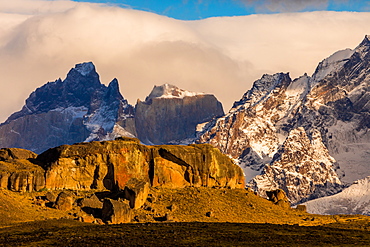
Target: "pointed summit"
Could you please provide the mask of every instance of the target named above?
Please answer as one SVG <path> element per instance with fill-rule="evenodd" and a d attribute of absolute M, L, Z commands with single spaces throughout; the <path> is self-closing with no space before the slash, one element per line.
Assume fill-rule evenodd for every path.
<path fill-rule="evenodd" d="M 81 74 L 81 75 L 85 76 L 91 73 L 92 72 L 96 72 L 95 69 L 95 67 L 93 63 L 91 62 L 84 62 L 86 63 L 77 64 L 73 70 L 75 70 Z"/>
<path fill-rule="evenodd" d="M 370 35 L 365 35 L 365 36 L 363 40 L 359 45 L 358 47 L 365 46 L 370 46 Z"/>

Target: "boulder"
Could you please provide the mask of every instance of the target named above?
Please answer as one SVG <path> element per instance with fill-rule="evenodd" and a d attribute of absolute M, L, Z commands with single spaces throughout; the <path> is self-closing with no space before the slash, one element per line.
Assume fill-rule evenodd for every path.
<path fill-rule="evenodd" d="M 102 219 L 105 223 L 116 224 L 127 223 L 131 222 L 132 218 L 132 214 L 130 206 L 126 202 L 109 199 L 105 199 L 103 204 L 102 215 Z"/>
<path fill-rule="evenodd" d="M 57 196 L 54 192 L 48 191 L 45 195 L 46 200 L 48 200 L 50 202 L 55 203 L 57 198 Z"/>
<path fill-rule="evenodd" d="M 131 208 L 136 209 L 137 209 L 143 206 L 148 196 L 149 188 L 150 186 L 148 181 L 141 180 L 135 179 L 137 178 L 132 178 L 126 185 L 124 191 L 124 198 L 128 200 L 129 200 L 129 204 Z"/>
<path fill-rule="evenodd" d="M 307 206 L 302 204 L 296 206 L 296 210 L 302 212 L 307 212 Z"/>
<path fill-rule="evenodd" d="M 268 200 L 272 201 L 275 204 L 285 208 L 290 208 L 290 204 L 289 200 L 286 195 L 286 194 L 283 190 L 279 189 L 271 191 L 266 191 L 266 195 L 268 196 Z"/>
<path fill-rule="evenodd" d="M 58 196 L 56 200 L 55 205 L 54 205 L 56 209 L 67 211 L 72 209 L 73 208 L 74 198 L 73 194 L 69 192 L 61 192 Z"/>
<path fill-rule="evenodd" d="M 81 208 L 87 207 L 89 208 L 93 208 L 102 209 L 103 205 L 103 202 L 99 200 L 99 198 L 94 194 L 93 194 L 89 196 L 81 199 L 78 204 Z"/>

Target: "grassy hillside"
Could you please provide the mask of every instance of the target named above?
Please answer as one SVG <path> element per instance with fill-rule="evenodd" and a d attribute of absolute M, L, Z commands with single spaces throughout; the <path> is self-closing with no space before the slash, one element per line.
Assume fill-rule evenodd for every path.
<path fill-rule="evenodd" d="M 116 225 L 99 225 L 71 220 L 76 217 L 77 208 L 66 212 L 34 204 L 33 198 L 45 194 L 45 192 L 26 193 L 22 194 L 4 190 L 0 190 L 0 215 L 1 219 L 0 238 L 0 245 L 20 246 L 18 245 L 36 246 L 53 245 L 60 246 L 99 246 L 103 245 L 148 246 L 162 246 L 166 245 L 187 246 L 191 245 L 206 246 L 241 246 L 245 245 L 264 246 L 275 246 L 279 245 L 290 246 L 308 245 L 323 246 L 338 246 L 365 245 L 370 244 L 370 217 L 359 215 L 324 216 L 310 214 L 292 209 L 283 208 L 254 194 L 253 192 L 241 189 L 185 188 L 176 190 L 164 189 L 151 189 L 151 195 L 143 208 L 134 211 L 135 223 Z M 84 192 L 79 195 L 84 196 Z"/>

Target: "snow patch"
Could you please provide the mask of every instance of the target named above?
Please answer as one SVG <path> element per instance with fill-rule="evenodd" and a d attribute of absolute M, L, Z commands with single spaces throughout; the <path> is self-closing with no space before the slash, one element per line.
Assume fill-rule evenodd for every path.
<path fill-rule="evenodd" d="M 307 206 L 307 210 L 309 213 L 320 214 L 361 214 L 370 215 L 370 177 L 366 177 L 366 178 L 356 181 L 349 187 L 345 189 L 341 192 L 334 195 L 313 200 L 303 203 Z"/>
<path fill-rule="evenodd" d="M 176 98 L 193 97 L 199 95 L 206 95 L 205 93 L 193 92 L 181 89 L 173 85 L 169 84 L 164 84 L 160 86 L 155 86 L 150 94 L 146 99 L 147 102 L 149 99 L 158 98 Z"/>
<path fill-rule="evenodd" d="M 320 63 L 312 77 L 313 81 L 313 84 L 321 80 L 329 74 L 333 72 L 337 69 L 343 66 L 347 61 L 353 54 L 355 50 L 348 49 L 344 49 L 346 50 L 341 50 L 336 52 L 329 57 L 325 59 Z"/>

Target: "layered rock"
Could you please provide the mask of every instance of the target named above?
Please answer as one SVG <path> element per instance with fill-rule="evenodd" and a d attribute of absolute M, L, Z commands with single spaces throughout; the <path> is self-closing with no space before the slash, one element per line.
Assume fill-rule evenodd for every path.
<path fill-rule="evenodd" d="M 59 79 L 53 82 L 50 82 L 37 89 L 30 95 L 21 111 L 12 114 L 4 123 L 0 125 L 0 147 L 21 147 L 39 153 L 49 148 L 65 144 L 71 144 L 87 140 L 103 139 L 111 136 L 108 135 L 130 135 L 128 131 L 134 133 L 133 109 L 121 95 L 119 91 L 117 80 L 113 80 L 108 87 L 100 83 L 99 76 L 96 72 L 93 63 L 83 63 L 70 70 L 65 80 Z"/>
<path fill-rule="evenodd" d="M 13 190 L 14 191 L 27 192 L 37 191 L 45 187 L 45 179 L 44 175 L 45 171 L 39 166 L 31 162 L 37 155 L 31 151 L 20 149 L 10 148 L 12 149 L 0 149 L 0 188 Z"/>
<path fill-rule="evenodd" d="M 145 101 L 138 101 L 135 108 L 135 120 L 137 133 L 137 137 L 144 143 L 149 144 L 159 144 L 176 143 L 186 141 L 185 139 L 190 139 L 189 142 L 196 137 L 197 125 L 209 121 L 213 118 L 224 115 L 221 103 L 212 95 L 208 94 L 191 92 L 180 89 L 172 85 L 166 84 L 160 86 L 155 86 L 150 94 Z"/>
<path fill-rule="evenodd" d="M 124 190 L 126 186 L 131 190 L 129 185 L 135 180 L 149 182 L 153 186 L 161 186 L 175 188 L 193 186 L 243 188 L 245 184 L 242 170 L 227 157 L 218 150 L 209 145 L 171 146 L 149 146 L 141 145 L 137 139 L 127 138 L 121 138 L 114 141 L 83 143 L 72 145 L 65 145 L 51 149 L 38 156 L 37 160 L 46 170 L 46 189 L 72 189 L 76 190 L 93 189 Z"/>

